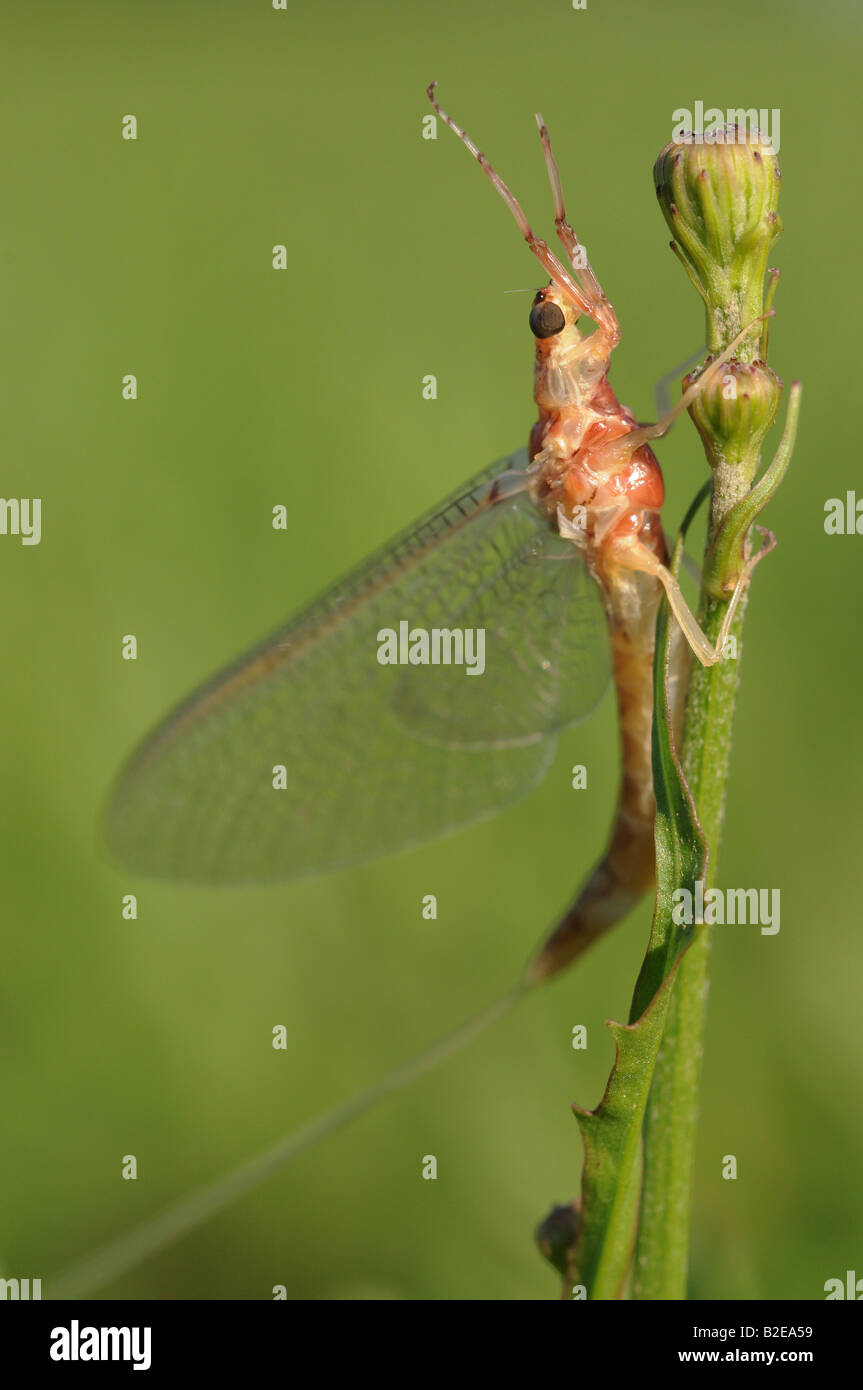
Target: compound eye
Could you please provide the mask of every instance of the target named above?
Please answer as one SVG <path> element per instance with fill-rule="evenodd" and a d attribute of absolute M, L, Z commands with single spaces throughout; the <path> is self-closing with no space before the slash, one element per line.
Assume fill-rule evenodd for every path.
<path fill-rule="evenodd" d="M 538 339 L 547 339 L 559 333 L 565 327 L 565 315 L 558 305 L 550 301 L 535 302 L 530 313 L 529 323 L 532 334 Z"/>

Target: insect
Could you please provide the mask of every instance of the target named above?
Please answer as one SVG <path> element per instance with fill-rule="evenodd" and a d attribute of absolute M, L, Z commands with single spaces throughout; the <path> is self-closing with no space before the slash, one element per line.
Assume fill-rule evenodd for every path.
<path fill-rule="evenodd" d="M 731 600 L 717 647 L 710 647 L 669 568 L 661 521 L 664 482 L 650 445 L 717 375 L 750 326 L 696 379 L 662 421 L 643 427 L 618 400 L 608 380 L 609 359 L 621 336 L 618 321 L 566 216 L 560 178 L 545 124 L 537 117 L 554 202 L 555 226 L 568 266 L 532 231 L 517 200 L 465 132 L 439 107 L 432 84 L 427 93 L 438 115 L 474 156 L 506 204 L 549 280 L 534 297 L 529 320 L 535 348 L 534 394 L 538 415 L 526 448 L 481 473 L 326 593 L 317 602 L 184 701 L 135 753 L 114 790 L 108 818 L 108 841 L 119 859 L 151 875 L 205 882 L 252 882 L 322 873 L 403 849 L 491 814 L 535 786 L 550 765 L 557 733 L 590 714 L 614 675 L 621 731 L 622 779 L 616 816 L 605 855 L 528 970 L 530 980 L 552 975 L 626 912 L 653 882 L 653 797 L 650 756 L 654 628 L 664 590 L 688 644 L 703 663 L 717 660 L 738 599 L 765 547 L 747 564 Z M 470 636 L 482 634 L 483 666 L 464 664 Z M 395 659 L 381 659 L 388 642 Z"/>

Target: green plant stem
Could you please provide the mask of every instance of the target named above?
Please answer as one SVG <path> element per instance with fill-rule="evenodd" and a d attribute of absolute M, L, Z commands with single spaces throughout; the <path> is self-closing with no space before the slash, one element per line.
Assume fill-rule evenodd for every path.
<path fill-rule="evenodd" d="M 693 1168 L 707 995 L 710 927 L 698 926 L 694 942 L 682 960 L 670 1005 L 645 1120 L 642 1211 L 633 1276 L 633 1298 L 641 1300 L 683 1300 L 686 1294 Z M 715 882 L 724 808 L 724 792 L 730 755 L 733 715 L 739 675 L 739 652 L 745 605 L 744 595 L 731 632 L 737 642 L 738 658 L 693 670 L 682 749 L 682 762 L 709 850 L 705 887 Z M 716 640 L 725 607 L 725 602 L 707 597 L 702 606 L 701 624 L 712 643 Z"/>
<path fill-rule="evenodd" d="M 733 136 L 714 146 L 666 145 L 653 168 L 659 204 L 675 238 L 675 249 L 706 306 L 708 346 L 713 355 L 724 351 L 743 324 L 762 320 L 759 340 L 747 335 L 728 364 L 721 385 L 708 381 L 688 409 L 704 446 L 714 482 L 698 623 L 715 648 L 730 595 L 747 571 L 749 529 L 781 481 L 793 449 L 800 395 L 800 384 L 793 385 L 786 427 L 776 456 L 757 484 L 761 446 L 777 412 L 782 383 L 766 364 L 767 336 L 763 296 L 768 253 L 781 227 L 777 211 L 781 175 L 773 148 L 759 137 L 751 140 L 735 128 Z M 693 941 L 682 959 L 671 998 L 645 1116 L 642 1202 L 631 1294 L 639 1300 L 681 1300 L 686 1298 L 691 1196 L 710 951 L 710 928 L 695 924 Z M 716 883 L 745 607 L 744 594 L 729 634 L 735 646 L 726 645 L 716 665 L 693 669 L 680 758 L 706 846 L 705 892 Z M 770 306 L 777 272 L 771 270 Z"/>

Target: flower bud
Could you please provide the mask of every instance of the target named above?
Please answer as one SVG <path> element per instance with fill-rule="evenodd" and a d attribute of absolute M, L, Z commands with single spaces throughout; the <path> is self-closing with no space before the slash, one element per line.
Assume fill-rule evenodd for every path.
<path fill-rule="evenodd" d="M 763 441 L 775 418 L 782 390 L 782 381 L 762 360 L 744 364 L 732 359 L 726 366 L 717 381 L 705 388 L 689 407 L 689 413 L 701 436 L 711 469 L 733 468 L 740 479 L 740 485 L 751 486 Z M 697 373 L 683 379 L 683 387 L 685 391 Z"/>
<path fill-rule="evenodd" d="M 776 154 L 766 137 L 737 126 L 728 126 L 709 137 L 690 137 L 683 143 L 670 142 L 660 154 L 654 166 L 654 179 L 659 202 L 675 240 L 671 245 L 682 258 L 708 309 L 708 347 L 715 355 L 744 326 L 762 312 L 762 294 L 769 250 L 781 230 L 777 207 L 781 175 Z M 757 337 L 741 345 L 740 356 L 743 360 L 756 358 Z"/>

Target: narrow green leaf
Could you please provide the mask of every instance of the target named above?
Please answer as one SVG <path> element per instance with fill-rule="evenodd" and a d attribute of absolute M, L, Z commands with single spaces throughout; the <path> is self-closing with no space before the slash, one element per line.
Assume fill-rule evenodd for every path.
<path fill-rule="evenodd" d="M 641 1130 L 674 978 L 682 955 L 692 939 L 694 928 L 675 925 L 673 918 L 675 889 L 686 888 L 694 895 L 696 881 L 705 875 L 706 847 L 675 749 L 667 694 L 670 647 L 668 604 L 663 602 L 658 619 L 654 683 L 653 768 L 656 803 L 657 894 L 650 939 L 636 987 L 628 1025 L 607 1021 L 616 1043 L 615 1061 L 602 1101 L 593 1112 L 573 1106 L 584 1144 L 580 1232 L 572 1258 L 573 1283 L 584 1285 L 591 1300 L 609 1300 L 621 1298 L 635 1243 L 641 1182 Z M 686 531 L 710 486 L 701 491 L 685 517 L 672 560 L 673 573 L 678 571 Z"/>

